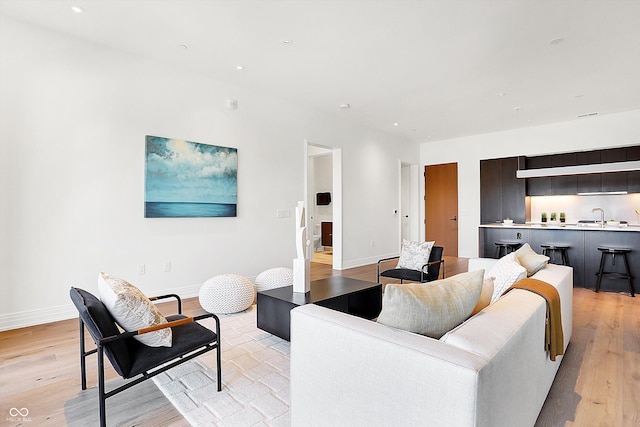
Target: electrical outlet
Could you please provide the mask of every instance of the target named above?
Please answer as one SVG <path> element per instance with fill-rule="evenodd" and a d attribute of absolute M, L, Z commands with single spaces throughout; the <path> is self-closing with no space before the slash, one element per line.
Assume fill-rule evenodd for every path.
<path fill-rule="evenodd" d="M 370 241 L 370 246 L 373 247 L 374 247 L 375 243 L 373 239 Z"/>
<path fill-rule="evenodd" d="M 517 239 L 520 240 L 522 239 L 522 235 L 519 231 L 517 234 Z"/>
<path fill-rule="evenodd" d="M 163 264 L 163 271 L 166 272 L 170 272 L 171 270 L 171 261 L 165 261 Z"/>
<path fill-rule="evenodd" d="M 145 264 L 138 264 L 138 274 L 140 275 L 144 275 L 145 273 Z"/>

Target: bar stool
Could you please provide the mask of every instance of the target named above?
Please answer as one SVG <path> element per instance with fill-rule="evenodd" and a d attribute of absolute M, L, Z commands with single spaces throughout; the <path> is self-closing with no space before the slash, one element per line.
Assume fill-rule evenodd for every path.
<path fill-rule="evenodd" d="M 634 297 L 635 295 L 633 283 L 633 278 L 630 274 L 627 257 L 627 253 L 631 252 L 631 248 L 619 248 L 602 246 L 597 249 L 602 252 L 599 271 L 596 274 L 598 277 L 595 290 L 597 293 L 600 289 L 601 281 L 603 277 L 608 277 L 614 279 L 625 279 L 629 281 L 629 288 L 631 296 Z M 621 255 L 624 263 L 626 273 L 612 272 L 604 271 L 606 255 L 611 255 L 612 265 L 615 265 L 616 255 Z"/>
<path fill-rule="evenodd" d="M 496 247 L 496 251 L 495 258 L 501 258 L 502 254 L 506 255 L 507 254 L 516 250 L 521 246 L 521 243 L 516 242 L 512 242 L 498 241 L 500 242 L 495 242 Z"/>
<path fill-rule="evenodd" d="M 571 247 L 567 245 L 549 244 L 544 243 L 540 245 L 543 250 L 542 254 L 549 257 L 551 262 L 553 262 L 555 253 L 557 252 L 560 254 L 562 263 L 561 265 L 569 265 L 569 261 L 567 251 Z"/>

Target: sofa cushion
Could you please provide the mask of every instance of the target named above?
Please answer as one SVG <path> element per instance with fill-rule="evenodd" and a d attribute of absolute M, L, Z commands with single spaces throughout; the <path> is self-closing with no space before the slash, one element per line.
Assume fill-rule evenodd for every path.
<path fill-rule="evenodd" d="M 397 268 L 402 268 L 414 270 L 421 270 L 424 265 L 428 263 L 429 257 L 432 249 L 436 241 L 424 242 L 414 242 L 404 239 L 403 242 L 400 257 L 398 263 Z"/>
<path fill-rule="evenodd" d="M 446 279 L 434 281 L 426 284 L 406 284 L 398 285 L 390 284 L 386 286 L 383 298 L 383 308 L 377 320 L 381 324 L 431 337 L 438 338 L 461 323 L 469 317 L 480 297 L 483 283 L 484 269 L 471 272 L 463 273 Z"/>
<path fill-rule="evenodd" d="M 116 321 L 124 330 L 129 332 L 156 325 L 167 323 L 167 321 L 157 308 L 138 288 L 122 279 L 114 278 L 105 273 L 101 272 L 98 279 L 98 289 L 101 301 Z M 146 345 L 153 347 L 165 346 L 170 348 L 172 344 L 172 336 L 171 327 L 135 336 L 134 338 Z"/>
<path fill-rule="evenodd" d="M 501 296 L 506 289 L 519 280 L 527 277 L 527 270 L 519 262 L 516 256 L 515 252 L 511 252 L 498 260 L 494 266 L 487 272 L 487 275 L 495 277 L 494 284 L 494 289 L 491 301 L 492 304 Z"/>
<path fill-rule="evenodd" d="M 525 244 L 515 251 L 515 253 L 519 263 L 527 270 L 527 277 L 531 276 L 546 266 L 549 260 L 549 256 L 542 255 L 537 253 L 532 249 L 528 243 Z"/>

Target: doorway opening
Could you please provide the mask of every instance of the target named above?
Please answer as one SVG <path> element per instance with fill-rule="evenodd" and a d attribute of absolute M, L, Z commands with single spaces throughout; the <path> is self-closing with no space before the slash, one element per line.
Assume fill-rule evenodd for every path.
<path fill-rule="evenodd" d="M 307 221 L 308 239 L 310 243 L 310 261 L 331 265 L 333 269 L 342 270 L 342 219 L 341 150 L 310 143 L 306 141 L 306 174 L 305 197 L 307 209 Z"/>
<path fill-rule="evenodd" d="M 411 241 L 419 241 L 419 189 L 420 185 L 419 174 L 419 166 L 415 164 L 400 162 L 400 203 L 400 213 L 399 224 L 400 246 L 404 239 Z"/>

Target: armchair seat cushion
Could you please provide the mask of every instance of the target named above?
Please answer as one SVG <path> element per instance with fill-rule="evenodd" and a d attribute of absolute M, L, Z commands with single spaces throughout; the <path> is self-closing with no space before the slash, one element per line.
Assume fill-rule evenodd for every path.
<path fill-rule="evenodd" d="M 402 268 L 394 268 L 380 273 L 380 276 L 410 281 L 415 282 L 421 282 L 421 272 L 418 270 L 414 270 Z M 437 280 L 437 277 L 431 277 L 425 270 L 424 277 L 423 275 L 425 281 Z"/>
<path fill-rule="evenodd" d="M 195 350 L 208 344 L 217 342 L 217 337 L 216 333 L 196 322 L 182 325 L 178 327 L 172 328 L 173 336 L 173 343 L 172 347 L 151 347 L 143 344 L 135 340 L 127 340 L 132 364 L 130 370 L 125 378 L 130 378 Z M 179 315 L 166 316 L 169 322 L 185 318 L 187 316 Z"/>

